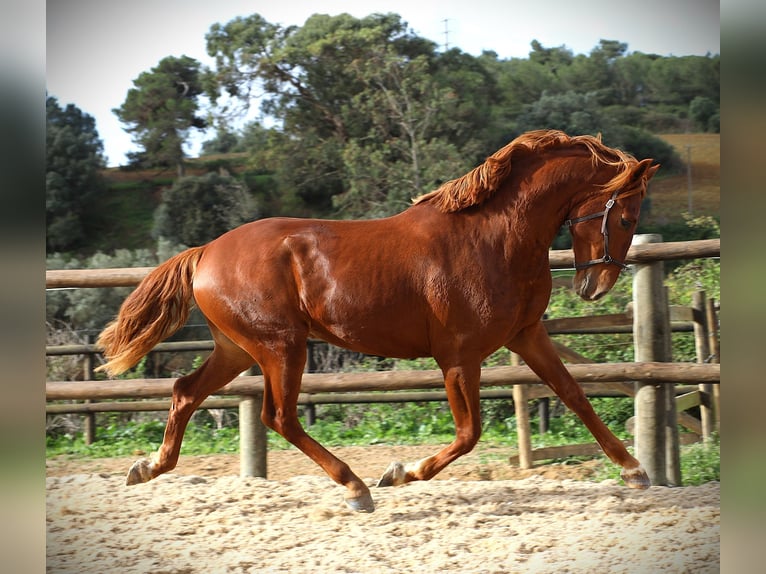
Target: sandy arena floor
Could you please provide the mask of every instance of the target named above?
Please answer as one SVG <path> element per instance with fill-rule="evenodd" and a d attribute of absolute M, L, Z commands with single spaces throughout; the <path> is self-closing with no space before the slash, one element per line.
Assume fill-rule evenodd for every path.
<path fill-rule="evenodd" d="M 391 573 L 395 572 L 526 573 L 718 573 L 720 562 L 720 484 L 678 488 L 653 487 L 647 491 L 630 490 L 612 480 L 599 483 L 584 481 L 600 463 L 595 461 L 577 465 L 548 465 L 524 472 L 505 463 L 502 449 L 483 448 L 454 463 L 433 481 L 372 490 L 377 510 L 370 515 L 350 512 L 342 501 L 344 491 L 299 452 L 291 451 L 269 452 L 269 479 L 240 478 L 237 456 L 182 457 L 176 471 L 143 485 L 125 487 L 124 476 L 133 459 L 49 460 L 47 474 L 47 571 L 51 573 L 227 573 Z M 333 449 L 372 485 L 391 460 L 413 461 L 437 450 L 433 445 L 422 447 L 352 447 Z"/>

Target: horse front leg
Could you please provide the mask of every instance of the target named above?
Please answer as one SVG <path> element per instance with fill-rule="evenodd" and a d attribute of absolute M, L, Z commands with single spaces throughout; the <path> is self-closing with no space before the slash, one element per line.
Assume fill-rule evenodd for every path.
<path fill-rule="evenodd" d="M 377 483 L 377 487 L 394 486 L 417 480 L 428 480 L 435 476 L 455 459 L 471 451 L 480 438 L 481 432 L 479 384 L 480 380 L 480 363 L 478 362 L 469 366 L 459 366 L 443 369 L 445 380 L 445 388 L 456 428 L 456 436 L 453 442 L 434 455 L 412 463 L 392 462 Z"/>
<path fill-rule="evenodd" d="M 571 375 L 561 361 L 542 323 L 538 322 L 519 333 L 506 347 L 519 354 L 526 363 L 561 399 L 563 403 L 579 417 L 594 437 L 610 460 L 622 467 L 621 476 L 628 487 L 642 489 L 650 487 L 650 480 L 637 459 L 630 455 L 624 445 L 601 420 L 595 412 L 581 387 Z"/>

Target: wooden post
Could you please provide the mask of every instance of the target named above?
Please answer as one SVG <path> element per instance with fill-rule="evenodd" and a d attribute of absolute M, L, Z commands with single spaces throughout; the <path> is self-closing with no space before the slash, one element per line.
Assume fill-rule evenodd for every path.
<path fill-rule="evenodd" d="M 526 385 L 522 384 L 513 385 L 513 399 L 517 425 L 519 464 L 520 469 L 528 469 L 532 468 L 533 464 L 531 440 L 531 428 L 528 407 L 528 389 Z M 520 365 L 520 358 L 518 354 L 511 352 L 511 364 L 515 366 Z"/>
<path fill-rule="evenodd" d="M 305 426 L 307 429 L 314 425 L 316 421 L 316 408 L 314 403 L 310 402 L 304 405 Z"/>
<path fill-rule="evenodd" d="M 666 476 L 669 486 L 682 486 L 680 455 L 680 446 L 676 400 L 676 383 L 665 383 L 663 389 L 665 397 L 665 418 Z M 667 345 L 668 353 L 666 361 L 672 363 L 672 344 L 670 324 L 670 314 L 668 289 L 663 287 L 666 314 L 667 318 Z"/>
<path fill-rule="evenodd" d="M 240 459 L 240 477 L 250 476 L 267 478 L 267 458 L 268 446 L 267 427 L 262 423 L 261 416 L 263 401 L 263 393 L 256 393 L 241 397 L 239 405 Z M 257 365 L 244 372 L 243 376 L 260 374 L 260 370 Z"/>
<path fill-rule="evenodd" d="M 90 445 L 94 443 L 96 439 L 96 414 L 91 412 L 86 414 L 84 417 L 84 421 L 83 432 L 85 444 Z M 84 381 L 94 380 L 94 356 L 91 352 L 84 355 Z M 93 343 L 93 336 L 88 334 L 87 341 L 88 345 Z M 84 402 L 88 403 L 93 402 L 89 399 Z"/>
<path fill-rule="evenodd" d="M 547 433 L 549 429 L 550 415 L 550 397 L 544 397 L 538 400 L 539 431 L 540 435 Z"/>
<path fill-rule="evenodd" d="M 674 384 L 636 383 L 635 410 L 635 451 L 637 457 L 646 470 L 652 483 L 657 485 L 680 484 L 680 462 L 678 452 Z M 634 336 L 635 360 L 640 362 L 649 361 L 665 362 L 671 360 L 671 336 L 669 314 L 666 291 L 663 285 L 663 262 L 634 265 L 633 293 L 634 313 Z M 633 244 L 660 243 L 662 238 L 657 233 L 634 236 Z"/>
<path fill-rule="evenodd" d="M 706 311 L 706 320 L 708 331 L 710 354 L 710 363 L 720 363 L 720 350 L 718 334 L 718 323 L 714 300 L 711 298 L 707 300 Z M 720 384 L 713 386 L 713 409 L 715 420 L 714 428 L 720 435 Z"/>
<path fill-rule="evenodd" d="M 706 363 L 710 357 L 710 351 L 707 324 L 705 291 L 696 291 L 693 295 L 694 329 L 696 357 L 698 363 Z M 715 429 L 715 416 L 713 410 L 713 384 L 704 383 L 698 385 L 701 397 L 700 404 L 700 418 L 703 441 L 710 441 L 712 433 Z"/>
<path fill-rule="evenodd" d="M 263 395 L 244 396 L 239 404 L 240 455 L 240 477 L 250 476 L 267 478 L 267 437 L 266 428 L 260 418 L 263 401 Z"/>

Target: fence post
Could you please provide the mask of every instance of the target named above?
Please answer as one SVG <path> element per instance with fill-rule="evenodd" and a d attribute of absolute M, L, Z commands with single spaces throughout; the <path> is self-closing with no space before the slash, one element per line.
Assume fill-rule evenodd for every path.
<path fill-rule="evenodd" d="M 706 321 L 708 329 L 708 333 L 710 354 L 710 363 L 720 363 L 720 350 L 718 334 L 718 323 L 714 300 L 711 298 L 707 300 L 706 309 Z M 715 424 L 715 429 L 720 435 L 720 384 L 713 386 L 713 408 Z"/>
<path fill-rule="evenodd" d="M 550 413 L 550 401 L 549 397 L 544 397 L 538 400 L 539 433 L 540 435 L 545 434 L 549 431 Z"/>
<path fill-rule="evenodd" d="M 84 415 L 84 425 L 83 432 L 85 444 L 90 445 L 94 443 L 96 439 L 96 414 L 92 412 Z M 88 381 L 94 379 L 94 356 L 91 352 L 84 355 L 84 380 Z M 95 338 L 91 335 L 87 335 L 86 342 L 89 344 L 93 344 Z M 84 402 L 88 403 L 92 402 L 89 398 Z"/>
<path fill-rule="evenodd" d="M 267 478 L 267 430 L 261 419 L 261 413 L 263 402 L 263 394 L 243 396 L 239 404 L 240 457 L 240 477 L 254 477 Z M 253 370 L 249 370 L 242 374 L 252 374 Z"/>
<path fill-rule="evenodd" d="M 680 466 L 676 418 L 674 385 L 662 383 L 636 383 L 635 408 L 635 451 L 637 457 L 646 470 L 652 483 L 656 485 L 680 484 Z M 653 361 L 666 362 L 671 360 L 671 337 L 669 313 L 666 290 L 663 285 L 663 262 L 634 265 L 633 293 L 634 311 L 634 344 L 636 361 Z M 635 235 L 632 244 L 660 243 L 663 238 L 657 234 Z"/>
<path fill-rule="evenodd" d="M 307 429 L 314 425 L 316 421 L 316 409 L 314 403 L 310 402 L 304 405 L 305 426 Z"/>
<path fill-rule="evenodd" d="M 513 387 L 513 399 L 517 425 L 519 465 L 520 469 L 528 469 L 532 468 L 533 464 L 531 440 L 531 428 L 528 407 L 528 387 L 523 384 L 515 384 Z M 520 365 L 520 358 L 518 354 L 511 352 L 511 365 Z"/>
<path fill-rule="evenodd" d="M 706 296 L 704 291 L 697 291 L 693 293 L 694 332 L 697 363 L 706 363 L 710 357 L 710 352 L 707 323 L 707 318 L 705 306 Z M 709 383 L 698 384 L 701 398 L 700 403 L 700 418 L 703 441 L 710 441 L 715 422 L 715 415 L 713 409 L 713 385 Z"/>

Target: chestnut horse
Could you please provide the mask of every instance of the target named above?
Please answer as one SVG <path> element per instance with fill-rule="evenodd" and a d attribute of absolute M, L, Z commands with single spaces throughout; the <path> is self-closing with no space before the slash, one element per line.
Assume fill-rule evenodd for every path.
<path fill-rule="evenodd" d="M 519 136 L 470 172 L 418 198 L 403 213 L 377 220 L 343 221 L 270 218 L 245 224 L 204 245 L 186 250 L 153 269 L 123 304 L 116 318 L 98 338 L 108 360 L 101 368 L 115 375 L 135 365 L 153 346 L 185 325 L 193 299 L 209 323 L 216 347 L 200 368 L 176 381 L 163 443 L 151 459 L 139 459 L 129 470 L 127 484 L 143 483 L 175 467 L 187 422 L 203 400 L 257 362 L 264 375 L 263 422 L 315 461 L 333 480 L 346 487 L 345 500 L 353 510 L 371 512 L 375 507 L 368 487 L 349 467 L 306 433 L 298 420 L 297 402 L 307 355 L 307 338 L 315 337 L 360 353 L 399 358 L 433 357 L 440 366 L 456 429 L 454 441 L 434 455 L 409 464 L 391 463 L 377 486 L 388 486 L 432 478 L 455 459 L 471 451 L 481 435 L 479 382 L 482 361 L 501 346 L 513 350 L 580 417 L 609 458 L 622 467 L 621 477 L 629 487 L 645 488 L 650 485 L 645 471 L 594 412 L 583 391 L 563 365 L 541 321 L 552 287 L 547 250 L 563 223 L 570 224 L 576 265 L 574 288 L 585 300 L 596 300 L 609 291 L 619 275 L 637 223 L 647 184 L 659 166 L 603 145 L 600 138 L 540 130 Z"/>

